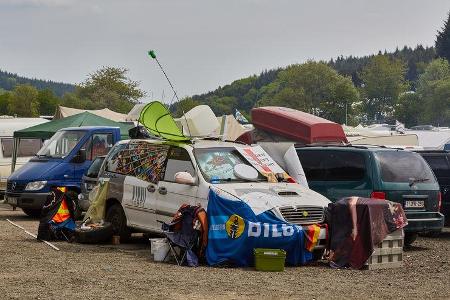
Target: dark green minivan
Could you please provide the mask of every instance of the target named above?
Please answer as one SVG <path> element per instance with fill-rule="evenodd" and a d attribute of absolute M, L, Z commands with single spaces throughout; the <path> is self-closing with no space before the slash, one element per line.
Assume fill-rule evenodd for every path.
<path fill-rule="evenodd" d="M 433 173 L 429 166 L 419 154 L 413 152 L 397 149 L 372 146 L 309 146 L 296 149 L 305 172 L 309 187 L 334 202 L 344 197 L 355 196 L 385 199 L 401 203 L 408 219 L 408 225 L 405 229 L 405 245 L 411 244 L 417 238 L 417 233 L 441 231 L 444 224 L 444 216 L 440 213 L 441 197 L 439 186 Z"/>

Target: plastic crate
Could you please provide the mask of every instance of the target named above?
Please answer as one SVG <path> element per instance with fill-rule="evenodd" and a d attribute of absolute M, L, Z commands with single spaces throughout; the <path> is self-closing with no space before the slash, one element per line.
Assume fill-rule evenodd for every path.
<path fill-rule="evenodd" d="M 403 266 L 403 247 L 404 233 L 402 228 L 388 235 L 380 244 L 375 247 L 374 252 L 368 260 L 366 264 L 366 269 L 372 270 L 377 269 L 394 268 L 398 268 Z"/>
<path fill-rule="evenodd" d="M 254 248 L 255 266 L 256 270 L 261 271 L 284 271 L 285 262 L 286 256 L 286 252 L 281 249 L 274 249 L 256 248 L 255 250 Z"/>

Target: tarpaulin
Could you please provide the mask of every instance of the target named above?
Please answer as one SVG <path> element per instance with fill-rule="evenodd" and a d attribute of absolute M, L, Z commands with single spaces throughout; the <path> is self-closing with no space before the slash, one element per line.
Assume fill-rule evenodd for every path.
<path fill-rule="evenodd" d="M 360 269 L 374 251 L 374 247 L 380 243 L 389 234 L 407 225 L 407 220 L 401 204 L 385 200 L 352 197 L 344 198 L 335 203 L 329 204 L 329 210 L 331 218 L 330 223 L 330 244 L 332 267 L 350 267 L 356 269 Z"/>
<path fill-rule="evenodd" d="M 276 217 L 271 211 L 267 211 L 258 215 L 255 214 L 249 205 L 223 191 L 212 187 L 208 196 L 208 208 L 207 208 L 209 228 L 208 235 L 208 243 L 206 253 L 207 261 L 209 265 L 216 265 L 224 263 L 229 263 L 238 266 L 248 266 L 253 265 L 254 261 L 253 252 L 254 248 L 263 248 L 282 249 L 287 252 L 286 262 L 290 265 L 299 265 L 304 264 L 312 259 L 312 254 L 305 249 L 303 228 L 298 225 L 288 223 Z"/>

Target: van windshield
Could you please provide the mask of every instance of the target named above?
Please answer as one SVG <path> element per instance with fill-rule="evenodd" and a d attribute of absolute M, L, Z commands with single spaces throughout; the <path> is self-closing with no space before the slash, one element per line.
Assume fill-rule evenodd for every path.
<path fill-rule="evenodd" d="M 378 160 L 381 170 L 381 179 L 385 182 L 407 182 L 411 184 L 422 182 L 429 183 L 435 182 L 434 176 L 430 168 L 419 154 L 407 151 L 380 151 L 375 153 L 376 159 Z"/>
<path fill-rule="evenodd" d="M 241 182 L 244 181 L 234 175 L 234 166 L 241 164 L 245 164 L 251 166 L 240 154 L 235 148 L 206 148 L 204 149 L 195 149 L 194 154 L 195 156 L 201 171 L 206 181 L 211 182 Z M 264 181 L 268 181 L 265 177 L 259 174 L 258 179 Z"/>
<path fill-rule="evenodd" d="M 37 156 L 42 157 L 47 157 L 62 158 L 68 155 L 83 137 L 85 135 L 85 131 L 75 131 L 69 130 L 71 131 L 59 131 L 54 134 L 51 139 L 47 141 L 43 147 L 37 154 Z"/>

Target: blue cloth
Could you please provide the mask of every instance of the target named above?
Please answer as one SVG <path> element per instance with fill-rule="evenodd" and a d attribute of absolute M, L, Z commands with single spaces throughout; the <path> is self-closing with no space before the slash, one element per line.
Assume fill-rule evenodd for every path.
<path fill-rule="evenodd" d="M 227 262 L 242 267 L 254 265 L 254 259 L 253 250 L 256 248 L 263 248 L 282 249 L 287 252 L 286 262 L 290 265 L 297 265 L 304 264 L 312 259 L 312 254 L 305 249 L 304 244 L 304 234 L 301 226 L 290 224 L 278 218 L 270 211 L 255 215 L 251 207 L 244 202 L 232 200 L 226 193 L 215 189 L 211 189 L 208 196 L 208 204 L 207 211 L 209 228 L 208 231 L 208 243 L 206 251 L 206 258 L 209 265 L 215 265 Z"/>
<path fill-rule="evenodd" d="M 67 229 L 73 231 L 75 230 L 76 226 L 76 225 L 73 219 L 72 218 L 68 218 L 68 219 L 60 223 L 57 223 L 52 220 L 49 223 L 55 231 L 56 230 Z"/>

